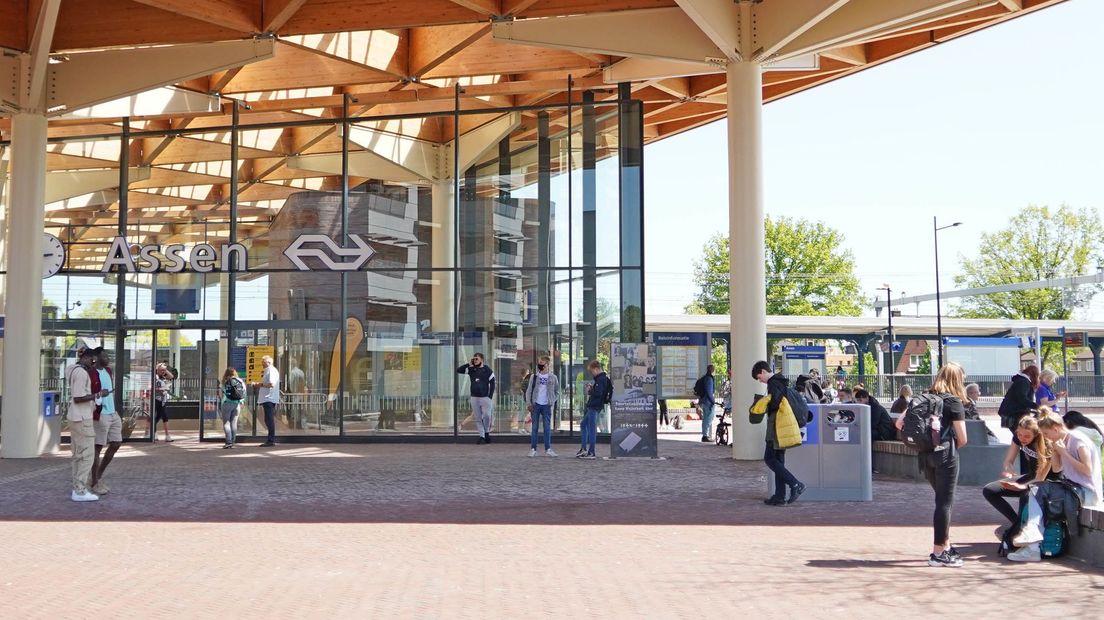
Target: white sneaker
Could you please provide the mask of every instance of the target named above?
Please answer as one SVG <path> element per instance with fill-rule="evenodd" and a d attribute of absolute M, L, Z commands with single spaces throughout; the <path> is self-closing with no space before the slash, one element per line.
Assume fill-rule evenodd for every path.
<path fill-rule="evenodd" d="M 1041 542 L 1044 537 L 1043 530 L 1037 525 L 1033 525 L 1029 523 L 1024 525 L 1020 533 L 1014 537 L 1012 543 L 1018 547 L 1025 547 L 1032 544 Z"/>
<path fill-rule="evenodd" d="M 75 502 L 90 502 L 99 500 L 98 496 L 86 490 L 81 492 L 73 491 L 71 493 L 71 500 Z"/>
<path fill-rule="evenodd" d="M 1007 555 L 1008 560 L 1020 562 L 1041 562 L 1041 554 L 1039 545 L 1035 544 L 1031 544 Z"/>
<path fill-rule="evenodd" d="M 545 456 L 552 457 L 557 457 L 558 455 L 554 450 L 550 449 L 549 449 L 545 451 Z"/>
<path fill-rule="evenodd" d="M 537 455 L 537 451 L 534 447 L 534 449 L 531 449 L 528 455 L 530 457 L 536 457 Z"/>

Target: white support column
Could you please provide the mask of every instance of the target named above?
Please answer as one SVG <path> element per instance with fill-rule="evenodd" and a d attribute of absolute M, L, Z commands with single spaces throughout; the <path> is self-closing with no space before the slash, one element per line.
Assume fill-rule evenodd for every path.
<path fill-rule="evenodd" d="M 765 426 L 750 424 L 746 415 L 740 415 L 751 403 L 755 395 L 764 391 L 764 387 L 750 377 L 750 369 L 755 362 L 766 358 L 766 317 L 764 248 L 765 244 L 762 153 L 762 65 L 752 62 L 731 62 L 727 69 L 728 104 L 729 172 L 731 363 L 733 375 L 732 395 L 733 399 L 733 459 L 750 460 L 763 458 Z"/>
<path fill-rule="evenodd" d="M 43 249 L 45 176 L 46 170 L 47 120 L 44 114 L 19 113 L 12 117 L 11 174 L 11 193 L 7 202 L 7 265 L 22 264 L 21 268 L 9 270 L 6 283 L 4 357 L 22 362 L 4 364 L 3 369 L 3 415 L 0 420 L 0 458 L 34 458 L 40 456 L 39 443 L 45 427 L 41 409 L 40 374 L 42 283 L 40 263 Z"/>

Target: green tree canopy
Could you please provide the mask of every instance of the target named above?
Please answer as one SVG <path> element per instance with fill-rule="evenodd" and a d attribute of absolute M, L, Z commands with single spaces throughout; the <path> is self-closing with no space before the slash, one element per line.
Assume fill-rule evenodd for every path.
<path fill-rule="evenodd" d="M 961 274 L 954 279 L 957 287 L 971 288 L 1083 275 L 1096 268 L 1104 258 L 1102 239 L 1104 231 L 1096 211 L 1092 209 L 1075 210 L 1064 205 L 1057 209 L 1032 205 L 1023 209 L 1011 219 L 1006 227 L 980 236 L 976 258 L 961 260 Z M 1002 318 L 1036 320 L 1061 320 L 1069 318 L 1074 308 L 1086 305 L 1094 294 L 1100 291 L 1100 286 L 1083 286 L 1076 294 L 1064 289 L 1048 288 L 1000 293 L 963 298 L 954 311 L 955 315 L 971 318 Z"/>
<path fill-rule="evenodd" d="M 854 273 L 854 258 L 851 251 L 843 248 L 844 237 L 839 231 L 823 223 L 784 217 L 776 219 L 768 217 L 765 223 L 766 302 L 768 315 L 829 315 L 858 316 L 861 311 L 859 282 Z M 724 314 L 729 313 L 729 250 L 728 237 L 717 233 L 707 243 L 701 259 L 695 262 L 694 279 L 698 289 L 694 302 L 687 307 L 689 313 Z M 757 283 L 746 283 L 748 293 L 757 289 Z"/>

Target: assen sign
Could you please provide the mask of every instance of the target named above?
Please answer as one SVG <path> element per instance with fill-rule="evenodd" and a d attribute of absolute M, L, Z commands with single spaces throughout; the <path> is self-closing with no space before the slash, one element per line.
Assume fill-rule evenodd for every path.
<path fill-rule="evenodd" d="M 202 243 L 192 246 L 190 251 L 182 244 L 172 244 L 165 246 L 150 244 L 136 246 L 135 254 L 125 237 L 115 237 L 100 272 L 109 273 L 114 267 L 119 271 L 133 273 L 177 273 L 185 271 L 204 273 L 216 271 L 225 272 L 243 272 L 248 270 L 248 250 L 244 245 L 236 243 L 224 245 L 217 249 L 212 244 Z M 355 247 L 345 249 L 327 236 L 318 234 L 303 234 L 297 238 L 282 252 L 299 271 L 313 270 L 303 259 L 314 258 L 328 271 L 354 271 L 362 268 L 376 252 L 357 235 L 348 235 Z"/>

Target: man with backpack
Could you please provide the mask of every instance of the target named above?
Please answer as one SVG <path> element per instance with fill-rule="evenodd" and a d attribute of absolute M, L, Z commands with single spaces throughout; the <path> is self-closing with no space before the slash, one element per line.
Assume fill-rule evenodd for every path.
<path fill-rule="evenodd" d="M 580 429 L 582 445 L 575 458 L 584 459 L 596 459 L 596 449 L 597 419 L 600 411 L 612 401 L 613 385 L 607 374 L 603 371 L 601 363 L 594 359 L 586 367 L 595 381 L 587 387 L 586 411 Z"/>
<path fill-rule="evenodd" d="M 712 426 L 715 404 L 715 381 L 713 376 L 714 366 L 708 365 L 705 374 L 696 381 L 693 392 L 698 399 L 698 404 L 701 410 L 702 422 L 702 434 L 701 443 L 712 443 Z"/>
<path fill-rule="evenodd" d="M 802 443 L 798 427 L 803 427 L 807 423 L 809 412 L 803 398 L 790 388 L 788 380 L 782 373 L 772 374 L 770 364 L 764 360 L 754 363 L 751 373 L 752 378 L 766 385 L 769 401 L 764 412 L 757 412 L 753 405 L 752 414 L 752 423 L 757 423 L 755 415 L 762 413 L 767 416 L 767 429 L 764 462 L 774 475 L 774 494 L 763 502 L 768 505 L 779 506 L 795 503 L 806 489 L 806 485 L 798 480 L 785 466 L 785 453 L 788 446 Z M 786 420 L 783 411 L 791 411 L 795 419 Z M 784 437 L 780 430 L 787 431 Z M 788 487 L 789 497 L 785 496 Z"/>

